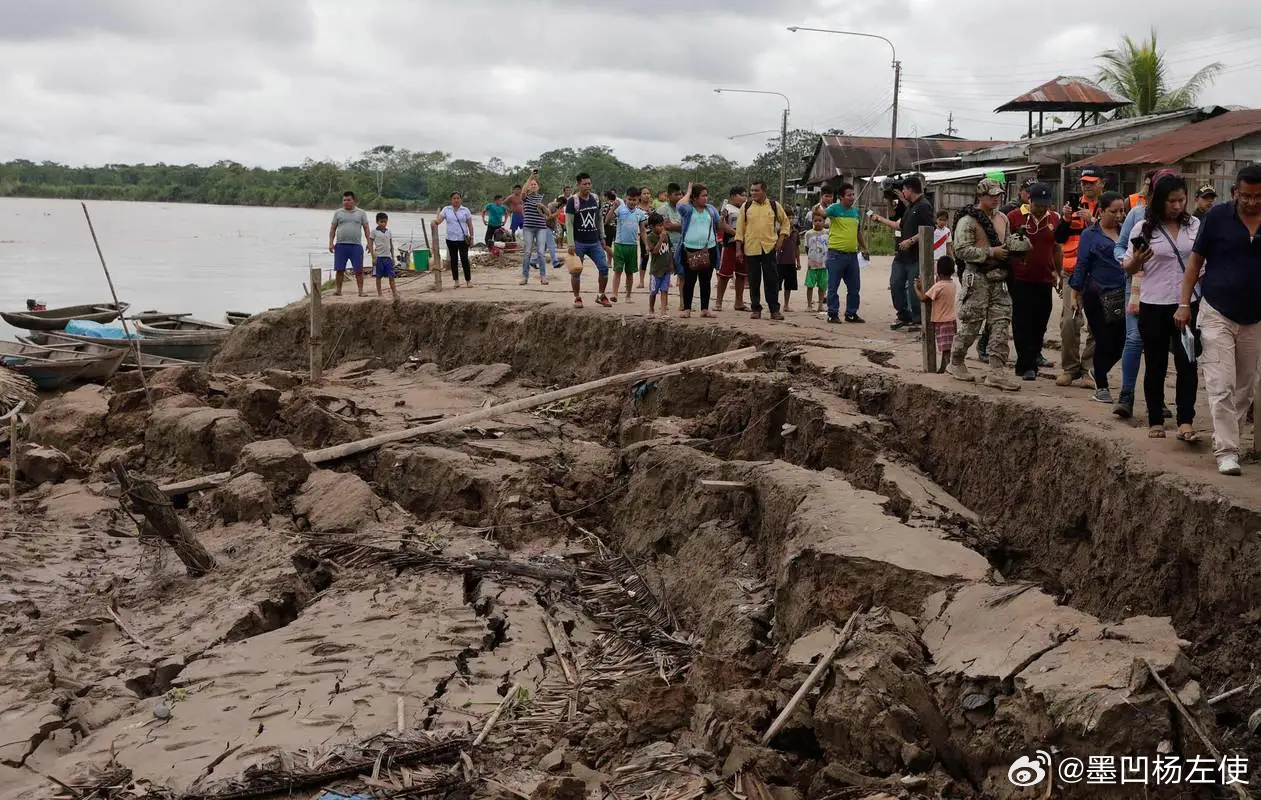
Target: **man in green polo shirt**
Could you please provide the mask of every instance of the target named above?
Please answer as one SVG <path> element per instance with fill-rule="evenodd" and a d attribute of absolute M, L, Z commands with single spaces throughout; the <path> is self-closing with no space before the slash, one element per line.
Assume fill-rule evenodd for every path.
<path fill-rule="evenodd" d="M 830 223 L 826 264 L 828 275 L 827 308 L 829 323 L 840 323 L 839 286 L 843 280 L 847 291 L 845 321 L 853 323 L 865 322 L 858 314 L 860 298 L 860 278 L 859 253 L 867 251 L 865 239 L 860 226 L 860 214 L 855 203 L 856 197 L 855 188 L 846 182 L 840 188 L 838 194 L 840 200 L 825 208 L 824 212 Z"/>

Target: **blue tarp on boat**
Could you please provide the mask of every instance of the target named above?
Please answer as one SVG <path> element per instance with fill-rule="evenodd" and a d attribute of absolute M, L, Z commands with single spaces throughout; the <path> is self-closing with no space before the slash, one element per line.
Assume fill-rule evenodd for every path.
<path fill-rule="evenodd" d="M 96 338 L 115 339 L 142 338 L 133 333 L 130 337 L 120 325 L 107 325 L 86 320 L 72 320 L 65 326 L 65 333 Z"/>

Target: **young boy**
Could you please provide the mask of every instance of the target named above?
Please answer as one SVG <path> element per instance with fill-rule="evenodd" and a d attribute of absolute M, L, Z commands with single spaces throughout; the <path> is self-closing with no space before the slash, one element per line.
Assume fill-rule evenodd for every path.
<path fill-rule="evenodd" d="M 648 216 L 647 223 L 650 229 L 645 235 L 644 240 L 649 258 L 648 270 L 650 275 L 649 292 L 649 308 L 650 314 L 654 313 L 656 299 L 659 295 L 661 299 L 661 313 L 664 318 L 668 313 L 668 303 L 671 275 L 674 269 L 673 254 L 668 235 L 664 227 L 664 216 L 654 212 Z"/>
<path fill-rule="evenodd" d="M 947 256 L 953 258 L 954 255 L 951 230 L 949 224 L 949 213 L 943 210 L 938 212 L 936 216 L 936 225 L 933 236 L 933 257 L 935 261 Z"/>
<path fill-rule="evenodd" d="M 638 246 L 641 241 L 647 214 L 640 206 L 640 190 L 635 187 L 630 187 L 623 201 L 616 204 L 610 213 L 616 221 L 617 228 L 613 251 L 613 283 L 611 295 L 608 299 L 612 302 L 617 302 L 622 276 L 626 277 L 626 301 L 629 302 L 635 274 L 639 271 L 639 259 Z M 613 220 L 606 216 L 606 223 Z"/>
<path fill-rule="evenodd" d="M 392 234 L 388 227 L 388 214 L 379 211 L 376 215 L 376 227 L 373 231 L 370 243 L 373 252 L 374 262 L 374 274 L 378 296 L 383 296 L 382 287 L 382 278 L 388 278 L 389 287 L 393 300 L 398 301 L 395 279 L 395 264 L 393 256 Z"/>
<path fill-rule="evenodd" d="M 943 256 L 937 260 L 936 280 L 927 292 L 923 291 L 921 278 L 915 277 L 915 288 L 920 301 L 932 301 L 931 320 L 940 357 L 937 373 L 944 373 L 949 360 L 957 329 L 956 304 L 957 289 L 953 277 L 955 266 L 953 257 Z"/>
<path fill-rule="evenodd" d="M 493 202 L 485 205 L 482 212 L 482 220 L 486 230 L 484 241 L 489 249 L 497 240 L 497 235 L 502 231 L 508 210 L 503 203 L 503 196 L 498 194 L 494 196 Z"/>
<path fill-rule="evenodd" d="M 794 222 L 790 222 L 790 231 L 784 239 L 783 246 L 776 251 L 776 260 L 783 297 L 782 312 L 792 312 L 790 305 L 790 294 L 799 289 L 797 274 L 799 263 L 800 234 Z"/>
<path fill-rule="evenodd" d="M 805 239 L 808 262 L 808 269 L 805 281 L 808 309 L 823 313 L 828 280 L 826 266 L 826 261 L 828 246 L 828 231 L 824 230 L 825 217 L 822 211 L 816 210 L 812 216 L 812 229 L 805 234 Z M 817 305 L 813 296 L 817 288 Z"/>

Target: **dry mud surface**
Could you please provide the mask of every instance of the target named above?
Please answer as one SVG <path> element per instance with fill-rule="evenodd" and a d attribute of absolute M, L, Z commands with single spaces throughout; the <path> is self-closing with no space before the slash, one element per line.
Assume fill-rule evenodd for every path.
<path fill-rule="evenodd" d="M 497 303 L 332 304 L 328 318 L 337 363 L 318 385 L 304 379 L 306 317 L 298 307 L 249 321 L 207 370 L 164 372 L 152 381 L 153 409 L 131 378 L 47 399 L 27 423 L 17 507 L 0 526 L 0 797 L 184 798 L 320 797 L 325 788 L 368 797 L 1017 798 L 1052 796 L 1010 785 L 1008 766 L 1039 749 L 1071 756 L 1207 752 L 1150 673 L 1153 669 L 1223 752 L 1258 755 L 1247 722 L 1256 700 L 1247 691 L 1210 708 L 1207 697 L 1253 680 L 1258 652 L 1257 512 L 1210 489 L 1152 470 L 1067 417 L 1030 404 L 919 385 L 866 357 L 839 365 L 809 337 L 782 343 L 724 327 L 693 328 Z M 750 359 L 572 399 L 313 466 L 302 452 L 462 414 L 556 386 L 752 344 L 761 350 Z M 161 484 L 229 469 L 230 482 L 172 500 L 182 523 L 216 559 L 216 569 L 191 578 L 174 554 L 121 509 L 109 467 L 117 460 Z M 854 613 L 854 636 L 767 748 L 758 742 Z M 1217 797 L 1221 788 L 1153 785 L 1056 787 L 1062 797 Z M 500 710 L 484 742 L 473 742 Z"/>

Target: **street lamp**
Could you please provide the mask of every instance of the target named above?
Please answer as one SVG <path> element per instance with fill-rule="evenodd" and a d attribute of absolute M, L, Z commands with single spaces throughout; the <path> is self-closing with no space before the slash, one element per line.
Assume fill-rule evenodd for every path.
<path fill-rule="evenodd" d="M 779 203 L 784 204 L 786 177 L 788 120 L 791 106 L 789 98 L 784 94 L 772 91 L 723 88 L 714 88 L 714 93 L 719 94 L 724 92 L 769 95 L 777 96 L 784 100 L 786 106 L 782 116 L 781 131 L 781 156 L 779 190 Z"/>
<path fill-rule="evenodd" d="M 791 26 L 786 29 L 791 32 L 806 31 L 867 38 L 878 39 L 888 44 L 892 50 L 893 58 L 894 80 L 892 114 L 892 127 L 889 151 L 889 168 L 885 174 L 891 174 L 895 171 L 896 161 L 896 146 L 899 100 L 901 65 L 896 54 L 896 48 L 891 40 L 879 35 L 854 31 L 827 29 L 795 26 Z"/>

